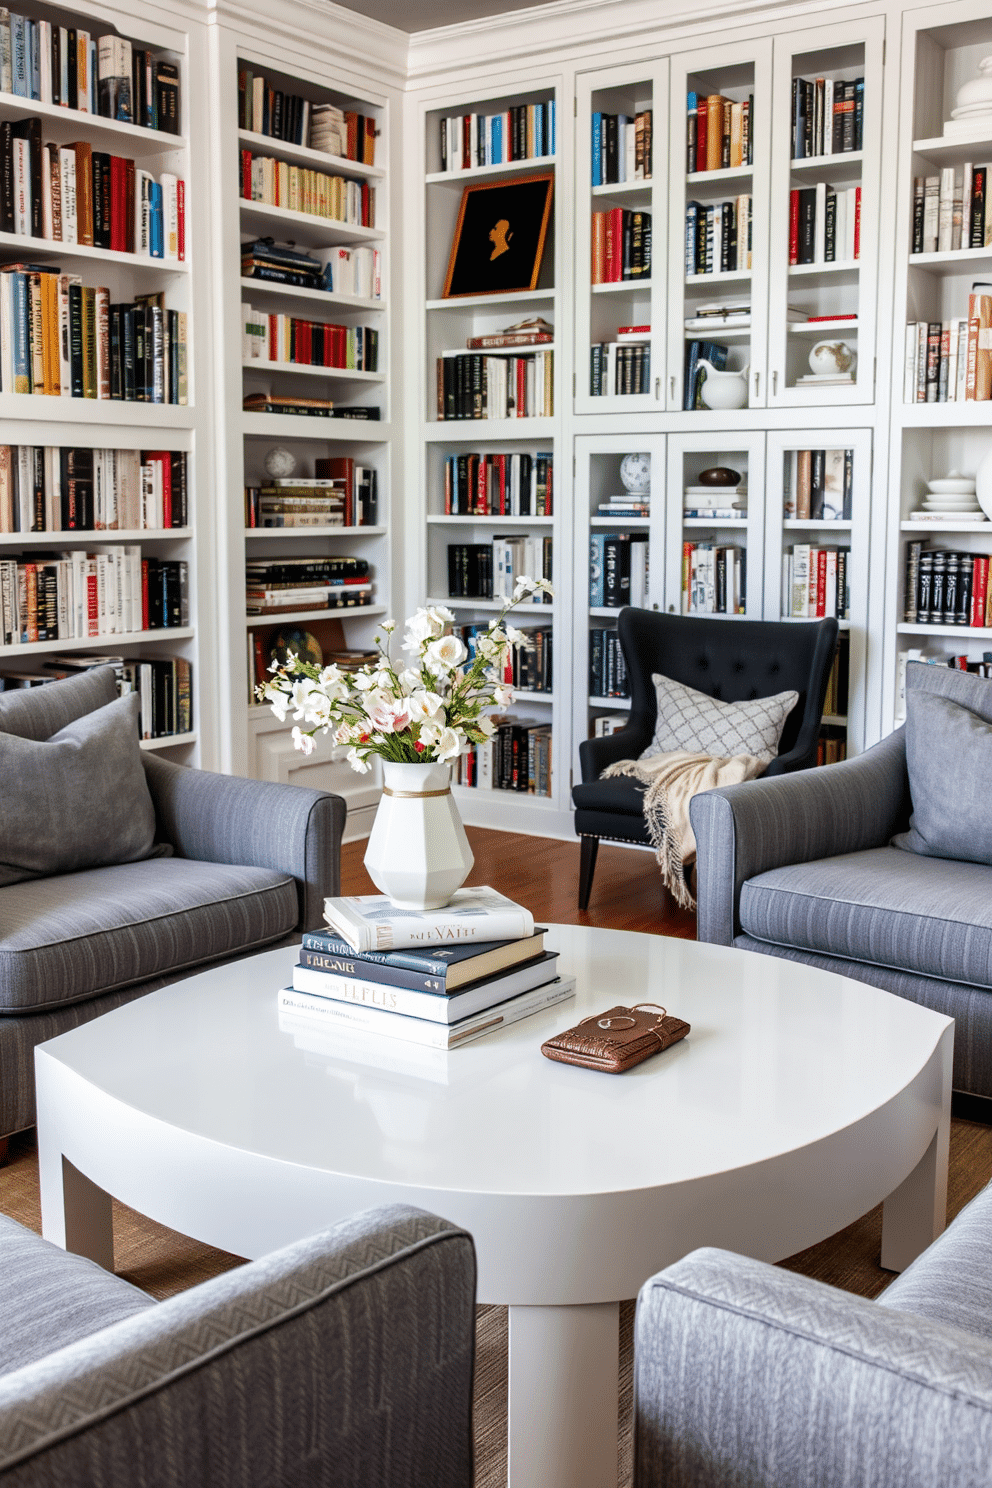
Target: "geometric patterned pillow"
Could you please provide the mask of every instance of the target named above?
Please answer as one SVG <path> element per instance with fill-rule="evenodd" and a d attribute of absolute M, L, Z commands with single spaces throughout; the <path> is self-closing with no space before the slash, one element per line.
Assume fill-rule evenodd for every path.
<path fill-rule="evenodd" d="M 732 703 L 724 702 L 664 676 L 652 674 L 657 696 L 657 721 L 652 743 L 643 752 L 641 759 L 664 752 L 684 750 L 720 757 L 747 754 L 769 761 L 776 756 L 784 725 L 799 696 L 797 691 L 783 692 L 773 696 Z"/>

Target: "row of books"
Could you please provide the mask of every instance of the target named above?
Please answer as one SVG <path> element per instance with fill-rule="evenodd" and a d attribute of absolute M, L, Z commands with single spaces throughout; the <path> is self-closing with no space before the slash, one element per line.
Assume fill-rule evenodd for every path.
<path fill-rule="evenodd" d="M 847 714 L 849 693 L 850 658 L 850 648 L 847 633 L 841 632 L 838 637 L 838 644 L 828 680 L 823 709 L 824 715 L 842 716 Z"/>
<path fill-rule="evenodd" d="M 818 77 L 813 79 L 793 78 L 792 89 L 791 156 L 793 160 L 860 151 L 863 146 L 864 76 L 846 80 Z"/>
<path fill-rule="evenodd" d="M 268 365 L 282 363 L 373 372 L 378 370 L 379 332 L 372 327 L 341 325 L 310 320 L 286 314 L 268 314 L 242 302 L 242 357 L 245 362 L 258 361 Z"/>
<path fill-rule="evenodd" d="M 129 40 L 112 34 L 96 37 L 81 29 L 67 27 L 0 8 L 0 92 L 172 134 L 179 134 L 180 108 L 180 74 L 176 64 L 145 49 L 134 48 Z"/>
<path fill-rule="evenodd" d="M 704 95 L 691 90 L 687 95 L 687 145 L 686 168 L 687 174 L 720 169 L 737 168 L 753 162 L 753 133 L 754 103 L 753 94 L 739 102 L 719 94 Z"/>
<path fill-rule="evenodd" d="M 371 165 L 375 164 L 375 143 L 378 133 L 375 118 L 352 111 L 344 111 L 330 103 L 316 104 L 303 97 L 272 87 L 264 75 L 253 73 L 250 69 L 240 68 L 238 72 L 238 126 L 240 130 L 262 134 L 293 144 Z"/>
<path fill-rule="evenodd" d="M 83 285 L 77 277 L 25 264 L 0 267 L 0 392 L 177 404 L 188 402 L 187 318 L 185 312 L 166 310 L 162 294 L 140 296 L 132 303 L 111 304 L 109 289 Z"/>
<path fill-rule="evenodd" d="M 466 544 L 449 544 L 447 548 L 448 593 L 451 598 L 491 599 L 506 600 L 512 597 L 517 579 L 522 576 L 552 580 L 552 537 L 523 534 L 494 539 L 488 543 Z M 531 602 L 551 604 L 551 595 L 532 596 Z"/>
<path fill-rule="evenodd" d="M 277 244 L 270 238 L 242 243 L 241 276 L 290 287 L 370 299 L 380 299 L 382 295 L 382 258 L 380 250 L 366 246 L 349 248 L 338 246 L 320 250 L 320 256 L 306 253 L 289 245 Z"/>
<path fill-rule="evenodd" d="M 537 351 L 532 353 L 504 356 L 476 353 L 462 353 L 437 358 L 437 416 L 439 420 L 550 417 L 554 412 L 554 351 Z"/>
<path fill-rule="evenodd" d="M 686 614 L 744 614 L 746 610 L 746 584 L 747 554 L 745 548 L 734 545 L 718 545 L 711 542 L 685 541 L 683 545 L 681 595 L 681 613 Z"/>
<path fill-rule="evenodd" d="M 593 731 L 590 737 L 602 738 L 611 736 L 625 727 L 629 720 L 625 713 L 610 713 L 597 715 L 590 720 Z"/>
<path fill-rule="evenodd" d="M 966 551 L 931 549 L 923 541 L 912 541 L 907 546 L 905 602 L 904 618 L 907 623 L 954 625 L 972 628 L 992 627 L 992 596 L 989 585 L 989 556 Z"/>
<path fill-rule="evenodd" d="M 909 661 L 964 671 L 987 679 L 992 678 L 992 652 L 984 651 L 982 660 L 971 660 L 967 655 L 946 653 L 939 655 L 925 654 L 921 648 L 911 647 L 898 651 L 896 689 L 897 696 L 896 717 L 898 723 L 904 721 L 906 713 L 906 672 Z"/>
<path fill-rule="evenodd" d="M 817 741 L 816 766 L 822 766 L 840 762 L 847 758 L 847 747 L 846 738 L 843 734 L 828 727 L 822 731 Z"/>
<path fill-rule="evenodd" d="M 180 451 L 146 451 L 65 446 L 0 445 L 0 533 L 35 532 L 164 530 L 188 526 L 187 453 Z"/>
<path fill-rule="evenodd" d="M 591 284 L 626 282 L 630 280 L 645 280 L 650 277 L 652 260 L 652 218 L 649 212 L 616 207 L 609 210 L 593 212 L 591 216 Z"/>
<path fill-rule="evenodd" d="M 465 516 L 471 515 L 548 516 L 553 515 L 553 454 L 548 452 L 526 453 L 489 453 L 466 452 L 445 457 L 444 490 L 444 515 Z"/>
<path fill-rule="evenodd" d="M 959 175 L 953 166 L 943 168 L 939 175 L 914 178 L 912 233 L 912 254 L 980 250 L 992 243 L 992 213 L 987 211 L 988 165 L 967 162 Z"/>
<path fill-rule="evenodd" d="M 784 511 L 786 518 L 819 521 L 850 521 L 852 514 L 854 452 L 850 449 L 794 450 L 787 454 L 784 475 Z"/>
<path fill-rule="evenodd" d="M 499 720 L 496 734 L 484 744 L 475 747 L 456 761 L 453 778 L 457 784 L 483 789 L 513 790 L 539 797 L 550 797 L 552 778 L 552 724 L 503 715 Z"/>
<path fill-rule="evenodd" d="M 258 392 L 244 395 L 242 402 L 243 411 L 250 413 L 319 417 L 365 421 L 380 421 L 381 407 L 374 405 L 337 405 L 330 399 L 289 394 L 273 394 L 269 392 Z"/>
<path fill-rule="evenodd" d="M 139 736 L 143 739 L 156 739 L 188 733 L 193 730 L 193 710 L 192 663 L 185 658 L 167 657 L 78 656 L 69 654 L 44 661 L 41 672 L 6 669 L 0 673 L 0 691 L 12 691 L 44 685 L 97 667 L 110 665 L 115 669 L 119 696 L 137 692 L 140 701 Z"/>
<path fill-rule="evenodd" d="M 140 545 L 117 545 L 91 552 L 80 550 L 51 554 L 39 552 L 0 560 L 0 642 L 9 645 L 114 635 L 187 626 L 189 622 L 188 567 L 186 561 L 142 558 Z"/>
<path fill-rule="evenodd" d="M 645 518 L 650 517 L 650 492 L 630 493 L 626 492 L 614 494 L 598 502 L 594 515 L 606 517 Z"/>
<path fill-rule="evenodd" d="M 505 661 L 503 681 L 518 690 L 550 694 L 553 684 L 553 632 L 550 625 L 517 627 L 525 640 L 510 650 Z M 470 656 L 474 659 L 479 639 L 488 632 L 488 626 L 480 622 L 452 626 L 452 632 L 464 642 Z"/>
<path fill-rule="evenodd" d="M 41 119 L 0 120 L 0 231 L 36 238 L 178 261 L 185 260 L 185 181 L 164 171 L 157 180 L 132 159 L 93 149 L 89 141 L 61 144 L 42 141 Z"/>
<path fill-rule="evenodd" d="M 375 228 L 375 188 L 365 180 L 356 180 L 291 164 L 271 157 L 257 155 L 245 148 L 240 155 L 240 195 L 244 199 L 354 226 Z"/>
<path fill-rule="evenodd" d="M 347 608 L 370 604 L 372 596 L 371 567 L 366 559 L 354 556 L 331 555 L 248 560 L 246 564 L 246 611 L 249 616 Z"/>
<path fill-rule="evenodd" d="M 647 533 L 607 533 L 593 532 L 590 536 L 589 584 L 589 603 L 591 608 L 621 608 L 627 605 L 643 608 L 647 602 L 649 578 L 649 545 Z"/>
<path fill-rule="evenodd" d="M 789 239 L 789 265 L 803 265 L 828 262 L 852 262 L 860 259 L 861 217 L 861 186 L 838 190 L 821 181 L 814 187 L 795 189 L 790 192 Z"/>
<path fill-rule="evenodd" d="M 972 293 L 969 297 L 967 317 L 940 322 L 917 322 L 907 324 L 905 346 L 904 401 L 922 403 L 970 401 L 988 401 L 992 396 L 992 293 Z"/>
<path fill-rule="evenodd" d="M 796 544 L 783 553 L 783 614 L 788 617 L 813 619 L 825 617 L 850 619 L 850 547 L 825 547 L 807 544 Z"/>
<path fill-rule="evenodd" d="M 336 1058 L 430 1076 L 435 1068 L 425 1061 L 431 1053 L 452 1049 L 573 995 L 574 979 L 557 976 L 557 953 L 544 950 L 545 929 L 535 926 L 531 914 L 491 888 L 460 889 L 446 909 L 416 913 L 407 910 L 391 915 L 389 900 L 379 895 L 326 899 L 324 913 L 329 929 L 305 932 L 291 986 L 278 992 L 279 1027 L 304 1049 L 333 1052 Z M 404 1050 L 401 1043 L 427 1047 Z M 437 1078 L 450 1077 L 445 1065 Z"/>
<path fill-rule="evenodd" d="M 591 125 L 591 186 L 618 184 L 652 179 L 653 127 L 653 111 L 649 109 L 632 115 L 593 111 Z"/>
<path fill-rule="evenodd" d="M 687 276 L 747 270 L 751 268 L 752 226 L 752 198 L 748 193 L 734 199 L 709 205 L 694 201 L 687 202 L 685 221 L 685 272 Z"/>
<path fill-rule="evenodd" d="M 476 113 L 450 116 L 438 120 L 441 168 L 446 173 L 554 155 L 556 147 L 556 104 L 553 98 L 541 103 L 515 106 L 505 111 L 490 115 Z"/>
<path fill-rule="evenodd" d="M 590 396 L 618 396 L 650 393 L 650 344 L 647 340 L 633 343 L 609 342 L 593 343 L 590 349 Z"/>
<path fill-rule="evenodd" d="M 705 371 L 699 364 L 703 360 L 707 360 L 717 371 L 725 369 L 728 356 L 728 348 L 724 345 L 705 340 L 692 339 L 686 342 L 683 390 L 683 410 L 690 411 L 705 407 L 701 398 L 701 389 Z"/>
<path fill-rule="evenodd" d="M 247 528 L 302 528 L 376 526 L 378 511 L 378 473 L 374 468 L 360 465 L 350 456 L 319 462 L 325 468 L 332 465 L 341 472 L 335 476 L 322 478 L 274 480 L 266 486 L 245 488 L 245 524 Z"/>
<path fill-rule="evenodd" d="M 617 632 L 614 628 L 594 627 L 589 629 L 589 691 L 591 696 L 604 697 L 630 698 L 630 682 L 625 660 Z"/>

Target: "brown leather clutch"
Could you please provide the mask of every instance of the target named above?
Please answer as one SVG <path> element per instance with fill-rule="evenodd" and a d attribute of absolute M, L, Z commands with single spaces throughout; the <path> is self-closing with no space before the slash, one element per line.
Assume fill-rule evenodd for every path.
<path fill-rule="evenodd" d="M 577 1025 L 547 1040 L 542 1046 L 542 1054 L 551 1059 L 612 1073 L 622 1073 L 680 1040 L 690 1031 L 690 1025 L 655 1004 L 639 1004 L 633 1007 L 616 1006 L 601 1014 L 585 1018 Z"/>

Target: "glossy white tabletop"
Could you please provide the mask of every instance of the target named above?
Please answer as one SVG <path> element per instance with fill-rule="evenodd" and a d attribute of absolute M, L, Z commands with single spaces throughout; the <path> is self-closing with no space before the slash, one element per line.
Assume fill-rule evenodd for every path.
<path fill-rule="evenodd" d="M 932 1054 L 949 1020 L 870 986 L 780 959 L 663 937 L 555 925 L 546 940 L 561 952 L 560 969 L 578 977 L 576 998 L 455 1051 L 437 1051 L 369 1035 L 339 1035 L 278 1013 L 277 991 L 290 982 L 296 952 L 285 948 L 213 969 L 140 999 L 48 1043 L 44 1053 L 123 1107 L 223 1146 L 329 1173 L 437 1191 L 498 1195 L 593 1195 L 678 1184 L 792 1153 L 857 1122 L 904 1090 Z M 641 1001 L 659 1002 L 693 1025 L 686 1040 L 619 1077 L 554 1063 L 540 1054 L 542 1040 L 593 1012 Z"/>

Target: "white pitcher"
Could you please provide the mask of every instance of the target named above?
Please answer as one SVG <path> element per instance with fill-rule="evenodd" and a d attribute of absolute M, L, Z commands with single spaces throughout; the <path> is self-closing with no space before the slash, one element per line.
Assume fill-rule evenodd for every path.
<path fill-rule="evenodd" d="M 700 359 L 698 365 L 706 374 L 701 390 L 701 397 L 704 404 L 712 410 L 733 410 L 742 408 L 748 404 L 748 387 L 749 365 L 740 371 L 732 370 L 718 370 L 706 359 Z"/>

